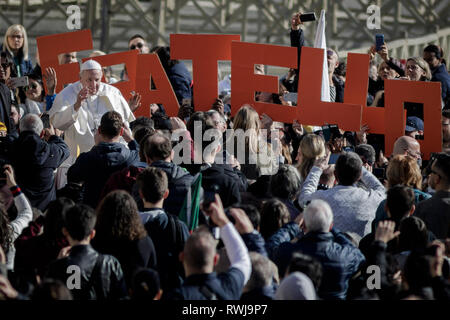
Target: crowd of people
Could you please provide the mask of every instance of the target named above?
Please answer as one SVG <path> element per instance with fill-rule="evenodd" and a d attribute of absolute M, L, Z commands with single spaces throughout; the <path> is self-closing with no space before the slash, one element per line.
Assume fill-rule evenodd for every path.
<path fill-rule="evenodd" d="M 405 134 L 397 138 L 393 150 L 385 150 L 383 135 L 371 134 L 366 124 L 357 132 L 344 131 L 336 125 L 310 126 L 297 119 L 290 123 L 280 123 L 245 104 L 232 116 L 229 102 L 231 95 L 230 76 L 219 82 L 218 97 L 207 112 L 197 111 L 192 96 L 196 86 L 183 62 L 170 59 L 170 47 L 152 47 L 140 34 L 130 38 L 128 49 L 157 54 L 172 85 L 180 106 L 177 117 L 168 117 L 162 104 L 143 106 L 138 92 L 126 98 L 111 84 L 128 78 L 126 68 L 118 76 L 92 59 L 80 64 L 80 80 L 56 92 L 58 77 L 53 67 L 42 71 L 37 58 L 33 63 L 28 53 L 29 44 L 24 26 L 14 24 L 6 32 L 1 48 L 0 87 L 0 200 L 0 300 L 235 300 L 259 302 L 274 300 L 354 300 L 369 299 L 392 300 L 450 300 L 450 80 L 442 49 L 435 45 L 426 46 L 421 57 L 410 57 L 404 62 L 390 56 L 386 42 L 379 51 L 369 48 L 371 59 L 367 104 L 374 107 L 384 107 L 384 80 L 439 81 L 442 89 L 442 152 L 432 153 L 430 160 L 423 160 L 419 141 L 425 134 L 423 104 L 406 102 L 407 122 Z M 345 87 L 345 65 L 334 50 L 328 48 L 327 55 L 331 102 L 343 102 Z M 255 101 L 296 105 L 285 93 L 297 93 L 299 69 L 293 69 L 279 80 L 279 93 L 256 92 Z M 305 43 L 299 12 L 291 18 L 290 44 L 298 49 L 298 63 Z M 59 63 L 78 63 L 76 51 L 59 55 Z M 133 111 L 148 106 L 152 117 L 135 117 Z M 255 73 L 264 74 L 264 65 L 255 65 Z M 28 76 L 28 84 L 20 84 L 17 79 Z M 106 54 L 96 50 L 91 56 Z"/>

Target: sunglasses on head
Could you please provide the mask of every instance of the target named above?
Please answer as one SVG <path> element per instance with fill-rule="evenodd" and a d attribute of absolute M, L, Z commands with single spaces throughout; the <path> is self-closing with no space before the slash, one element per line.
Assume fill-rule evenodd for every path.
<path fill-rule="evenodd" d="M 140 49 L 145 45 L 143 43 L 139 43 L 136 45 L 132 45 L 130 46 L 130 50 L 132 50 L 136 49 L 136 47 Z"/>

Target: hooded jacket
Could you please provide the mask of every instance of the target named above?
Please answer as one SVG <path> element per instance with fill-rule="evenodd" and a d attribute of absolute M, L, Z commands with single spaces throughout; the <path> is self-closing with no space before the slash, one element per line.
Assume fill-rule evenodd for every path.
<path fill-rule="evenodd" d="M 153 162 L 149 166 L 158 168 L 162 170 L 167 174 L 169 186 L 169 195 L 167 199 L 165 199 L 163 207 L 167 212 L 178 216 L 182 207 L 185 198 L 189 189 L 194 181 L 192 175 L 183 168 L 172 163 L 161 160 Z"/>
<path fill-rule="evenodd" d="M 35 133 L 31 131 L 20 132 L 19 138 L 13 144 L 12 162 L 15 169 L 17 181 L 22 190 L 29 200 L 32 206 L 44 211 L 49 202 L 56 199 L 54 172 L 69 156 L 69 149 L 65 142 L 60 138 L 54 135 L 49 138 L 48 142 L 44 141 Z"/>
<path fill-rule="evenodd" d="M 137 142 L 133 140 L 128 143 L 129 149 L 120 143 L 110 143 L 102 142 L 95 146 L 88 152 L 80 154 L 75 163 L 69 168 L 67 176 L 68 182 L 73 182 L 77 183 L 84 182 L 83 189 L 83 203 L 88 204 L 95 209 L 100 199 L 100 194 L 107 180 L 113 173 L 131 165 L 136 165 L 139 161 L 139 148 Z"/>

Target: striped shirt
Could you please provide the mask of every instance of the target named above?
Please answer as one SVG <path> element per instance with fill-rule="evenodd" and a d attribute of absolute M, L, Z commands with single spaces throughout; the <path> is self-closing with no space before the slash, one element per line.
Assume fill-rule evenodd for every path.
<path fill-rule="evenodd" d="M 330 102 L 335 102 L 336 100 L 336 87 L 334 86 L 330 86 Z"/>

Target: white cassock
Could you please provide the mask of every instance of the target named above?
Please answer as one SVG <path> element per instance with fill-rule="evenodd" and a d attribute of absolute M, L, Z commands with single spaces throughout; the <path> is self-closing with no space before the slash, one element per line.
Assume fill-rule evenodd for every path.
<path fill-rule="evenodd" d="M 82 88 L 82 84 L 79 81 L 69 85 L 65 88 L 56 96 L 52 107 L 49 111 L 50 120 L 53 126 L 58 129 L 64 131 L 64 139 L 70 150 L 70 156 L 58 169 L 56 188 L 61 189 L 67 182 L 67 170 L 75 161 L 79 154 L 90 150 L 94 145 L 94 136 L 100 124 L 101 117 L 108 111 L 115 111 L 119 113 L 124 121 L 125 125 L 129 126 L 129 122 L 136 120 L 127 102 L 118 89 L 110 85 L 101 82 L 97 94 L 89 97 L 82 102 L 81 106 L 77 112 L 74 109 L 77 97 Z M 125 142 L 121 139 L 124 144 Z"/>

